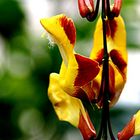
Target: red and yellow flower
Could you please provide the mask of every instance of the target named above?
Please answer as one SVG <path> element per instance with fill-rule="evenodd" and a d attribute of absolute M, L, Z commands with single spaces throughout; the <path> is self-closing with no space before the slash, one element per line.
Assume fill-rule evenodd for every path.
<path fill-rule="evenodd" d="M 103 61 L 103 56 L 104 52 L 103 45 L 103 35 L 102 22 L 101 18 L 98 19 L 94 36 L 94 42 L 92 50 L 89 58 L 82 56 L 74 52 L 74 46 L 76 39 L 76 32 L 75 27 L 73 21 L 69 18 L 62 14 L 49 18 L 41 19 L 41 24 L 53 39 L 56 44 L 57 44 L 63 60 L 59 74 L 55 73 L 50 73 L 50 81 L 48 91 L 48 95 L 60 120 L 67 121 L 76 127 L 79 128 L 85 140 L 89 139 L 96 136 L 95 130 L 91 122 L 87 112 L 82 103 L 80 99 L 84 98 L 85 96 L 88 97 L 89 101 L 93 102 L 98 99 L 100 91 L 102 77 Z M 120 16 L 110 20 L 106 19 L 106 30 L 107 42 L 109 58 L 109 78 L 110 106 L 113 106 L 117 101 L 123 88 L 126 81 L 127 63 L 126 38 L 126 34 L 123 20 Z M 99 108 L 102 107 L 102 96 L 99 101 L 96 102 Z"/>

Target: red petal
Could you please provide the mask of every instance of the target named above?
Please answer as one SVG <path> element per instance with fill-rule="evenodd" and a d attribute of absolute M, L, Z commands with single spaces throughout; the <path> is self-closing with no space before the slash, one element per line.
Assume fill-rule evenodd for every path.
<path fill-rule="evenodd" d="M 111 36 L 111 38 L 115 38 L 114 37 L 116 30 L 117 26 L 117 22 L 114 20 L 107 20 L 106 23 L 106 32 L 107 36 Z"/>
<path fill-rule="evenodd" d="M 65 16 L 64 16 L 60 19 L 61 23 L 62 27 L 63 27 L 65 32 L 67 36 L 70 41 L 70 43 L 74 45 L 76 40 L 76 31 L 73 21 L 69 18 L 68 18 Z"/>
<path fill-rule="evenodd" d="M 110 56 L 114 64 L 118 67 L 121 72 L 124 72 L 122 71 L 126 68 L 127 64 L 124 60 L 122 56 L 118 51 L 114 49 L 114 51 L 113 49 L 110 53 Z"/>
<path fill-rule="evenodd" d="M 81 87 L 85 92 L 86 95 L 90 101 L 94 100 L 95 99 L 95 95 L 96 95 L 94 91 L 94 88 L 92 88 L 93 82 L 94 81 L 90 82 L 89 83 L 84 85 L 84 86 Z M 95 88 L 96 88 L 96 87 L 95 86 Z"/>
<path fill-rule="evenodd" d="M 125 127 L 122 131 L 118 133 L 118 140 L 128 140 L 133 136 L 135 128 L 135 117 L 133 117 Z"/>
<path fill-rule="evenodd" d="M 95 61 L 96 59 L 97 63 L 98 61 L 101 66 L 102 62 L 104 54 L 104 49 L 100 49 L 102 50 L 99 50 L 96 56 Z"/>
<path fill-rule="evenodd" d="M 78 127 L 80 130 L 83 136 L 84 140 L 90 140 L 91 138 L 95 138 L 96 136 L 96 132 L 92 123 L 87 113 L 86 112 L 87 120 L 84 118 L 83 114 L 80 114 L 80 119 Z"/>
<path fill-rule="evenodd" d="M 88 58 L 81 56 L 77 54 L 75 54 L 75 57 L 77 61 L 79 69 L 78 70 L 78 74 L 75 80 L 75 81 L 74 85 L 77 86 L 82 86 L 86 84 L 94 78 L 98 74 L 99 70 L 99 65 L 97 61 L 94 61 Z"/>

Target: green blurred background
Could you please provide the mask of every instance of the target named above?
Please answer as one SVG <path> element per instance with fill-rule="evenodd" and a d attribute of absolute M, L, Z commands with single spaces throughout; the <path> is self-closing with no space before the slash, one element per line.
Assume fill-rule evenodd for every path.
<path fill-rule="evenodd" d="M 80 17 L 78 11 L 76 0 L 68 1 L 64 0 L 0 0 L 0 140 L 81 140 L 82 136 L 78 130 L 65 122 L 60 122 L 57 117 L 48 98 L 47 93 L 49 74 L 52 72 L 58 72 L 61 64 L 61 58 L 58 49 L 56 45 L 51 46 L 47 38 L 42 38 L 41 35 L 44 31 L 39 22 L 40 18 L 55 15 L 60 13 L 64 13 L 69 16 L 72 17 L 75 23 L 77 32 L 77 40 L 75 50 L 79 53 L 88 56 L 92 46 L 92 37 L 96 21 L 91 23 L 88 22 Z M 123 127 L 134 113 L 140 108 L 140 95 L 139 97 L 140 89 L 138 85 L 140 79 L 139 72 L 135 78 L 134 73 L 139 70 L 140 48 L 140 0 L 123 0 L 122 15 L 124 18 L 126 24 L 127 36 L 127 45 L 129 54 L 132 59 L 131 64 L 136 64 L 130 66 L 131 71 L 128 73 L 132 76 L 128 76 L 129 83 L 122 97 L 116 106 L 111 109 L 111 116 L 112 126 L 116 136 L 117 132 L 123 128 Z M 99 122 L 99 117 L 100 113 L 95 110 L 89 115 L 93 116 L 93 121 L 98 131 Z M 129 97 L 128 90 L 130 91 L 131 96 Z M 140 137 L 136 137 L 132 139 L 140 139 Z M 138 100 L 133 100 L 132 96 Z"/>

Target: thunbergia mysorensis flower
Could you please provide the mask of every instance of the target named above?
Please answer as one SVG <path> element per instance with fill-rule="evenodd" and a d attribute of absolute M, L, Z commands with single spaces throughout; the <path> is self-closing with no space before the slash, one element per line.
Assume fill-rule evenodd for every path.
<path fill-rule="evenodd" d="M 107 138 L 107 127 L 108 127 L 110 136 L 112 140 L 115 139 L 112 133 L 109 117 L 109 107 L 113 106 L 117 101 L 120 95 L 126 81 L 127 63 L 126 38 L 126 33 L 124 23 L 122 18 L 118 13 L 118 9 L 122 6 L 117 6 L 117 0 L 114 3 L 114 9 L 116 10 L 110 10 L 109 6 L 109 0 L 102 1 L 102 16 L 98 19 L 94 35 L 94 42 L 92 50 L 89 58 L 80 55 L 74 52 L 74 46 L 76 39 L 76 32 L 74 24 L 72 20 L 63 14 L 48 18 L 41 19 L 41 24 L 53 39 L 56 44 L 57 44 L 63 60 L 59 74 L 55 73 L 50 73 L 50 81 L 48 91 L 48 95 L 60 120 L 66 121 L 79 128 L 85 140 L 89 140 L 94 139 L 98 140 L 102 137 L 106 140 Z M 82 103 L 83 99 L 87 99 L 91 103 L 95 103 L 98 107 L 103 109 L 101 125 L 101 128 L 97 137 L 96 136 L 96 132 L 91 121 L 87 111 L 84 107 Z M 81 15 L 91 21 L 95 17 L 97 16 L 99 4 L 99 0 L 97 1 L 96 8 L 94 12 L 94 4 L 92 0 L 79 0 L 79 8 Z M 111 14 L 114 11 L 115 14 Z"/>
<path fill-rule="evenodd" d="M 98 62 L 77 54 L 73 50 L 76 38 L 76 32 L 75 27 L 72 20 L 64 15 L 62 14 L 47 19 L 43 19 L 42 18 L 41 23 L 46 30 L 51 36 L 58 45 L 63 60 L 59 74 L 53 73 L 50 76 L 50 82 L 48 90 L 48 95 L 60 120 L 62 120 L 70 122 L 74 126 L 79 128 L 85 140 L 87 140 L 91 138 L 96 136 L 96 133 L 88 115 L 88 114 L 84 108 L 82 102 L 77 98 L 70 96 L 77 92 L 82 93 L 83 91 L 80 87 L 95 78 L 99 71 L 99 67 Z"/>
<path fill-rule="evenodd" d="M 140 133 L 140 109 L 131 119 L 121 132 L 118 133 L 118 140 L 129 140 L 132 136 L 139 135 Z"/>
<path fill-rule="evenodd" d="M 58 15 L 50 18 L 41 19 L 41 23 L 46 30 L 51 36 L 58 45 L 63 60 L 59 74 L 53 73 L 50 76 L 50 82 L 48 92 L 49 97 L 53 104 L 57 114 L 60 119 L 67 121 L 77 127 L 82 127 L 79 125 L 87 125 L 86 130 L 88 129 L 90 135 L 95 135 L 95 130 L 91 124 L 87 114 L 80 100 L 74 97 L 79 97 L 81 98 L 86 94 L 90 101 L 98 100 L 100 92 L 103 64 L 102 61 L 103 53 L 102 22 L 100 17 L 99 19 L 96 28 L 94 36 L 94 46 L 91 52 L 90 59 L 75 53 L 73 49 L 75 42 L 76 35 L 75 32 L 75 28 L 72 20 L 63 15 Z M 108 46 L 109 52 L 109 73 L 110 77 L 109 84 L 110 90 L 110 106 L 114 105 L 118 99 L 118 98 L 125 83 L 126 79 L 126 75 L 127 57 L 125 39 L 125 30 L 123 21 L 120 16 L 111 21 L 106 19 L 107 39 Z M 102 97 L 97 103 L 100 108 L 102 105 Z M 84 119 L 85 123 L 80 124 Z M 80 131 L 85 132 L 82 130 L 83 126 Z M 119 34 L 121 30 L 121 35 Z"/>
<path fill-rule="evenodd" d="M 109 78 L 110 102 L 110 106 L 113 106 L 117 101 L 123 88 L 126 81 L 127 63 L 127 59 L 126 40 L 126 33 L 124 24 L 123 20 L 120 15 L 119 17 L 115 18 L 112 20 L 106 20 L 106 34 L 107 44 L 109 59 Z M 103 33 L 102 25 L 102 21 L 100 17 L 97 23 L 96 28 L 94 35 L 94 43 L 93 48 L 91 52 L 90 58 L 93 60 L 95 60 L 99 63 L 100 67 L 100 71 L 99 73 L 92 81 L 93 88 L 94 94 L 95 95 L 94 99 L 98 99 L 101 83 L 102 74 L 103 62 L 104 49 L 103 48 L 104 44 L 103 41 L 103 37 L 101 36 Z M 99 102 L 99 106 L 101 106 L 103 102 Z"/>

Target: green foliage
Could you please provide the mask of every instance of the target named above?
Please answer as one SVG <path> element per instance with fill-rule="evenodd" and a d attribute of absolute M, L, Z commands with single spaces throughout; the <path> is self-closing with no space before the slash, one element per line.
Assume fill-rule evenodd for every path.
<path fill-rule="evenodd" d="M 21 31 L 22 22 L 24 19 L 24 14 L 18 2 L 14 0 L 1 0 L 0 3 L 0 32 L 3 36 L 7 38 L 11 38 L 15 33 L 15 32 L 19 32 L 20 29 Z"/>

